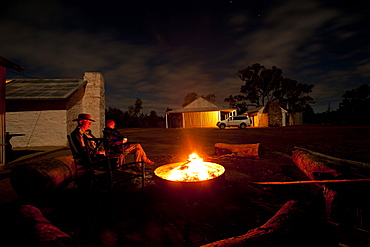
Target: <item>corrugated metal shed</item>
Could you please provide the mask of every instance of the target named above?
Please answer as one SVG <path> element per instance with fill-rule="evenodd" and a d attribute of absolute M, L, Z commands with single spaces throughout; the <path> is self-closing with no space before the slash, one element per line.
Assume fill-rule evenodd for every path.
<path fill-rule="evenodd" d="M 214 104 L 202 97 L 198 97 L 197 99 L 190 103 L 186 106 L 181 108 L 166 112 L 166 125 L 167 129 L 171 124 L 171 127 L 181 127 L 185 128 L 196 127 L 216 127 L 216 123 L 221 119 L 221 115 L 228 115 L 235 113 L 237 109 L 226 108 L 220 107 Z M 177 115 L 181 113 L 181 119 Z"/>
<path fill-rule="evenodd" d="M 169 111 L 165 114 L 178 113 L 197 112 L 204 112 L 215 111 L 232 112 L 236 110 L 236 109 L 220 107 L 210 102 L 202 97 L 200 97 L 198 98 L 186 106 L 181 108 L 170 111 Z"/>

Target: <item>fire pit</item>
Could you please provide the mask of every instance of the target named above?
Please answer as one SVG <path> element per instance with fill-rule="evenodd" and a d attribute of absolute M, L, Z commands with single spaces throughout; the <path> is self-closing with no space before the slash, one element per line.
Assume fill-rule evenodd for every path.
<path fill-rule="evenodd" d="M 169 192 L 173 195 L 184 198 L 213 195 L 223 186 L 225 175 L 225 168 L 217 163 L 205 162 L 194 153 L 189 156 L 188 161 L 164 165 L 159 167 L 154 170 L 154 179 L 159 186 Z"/>

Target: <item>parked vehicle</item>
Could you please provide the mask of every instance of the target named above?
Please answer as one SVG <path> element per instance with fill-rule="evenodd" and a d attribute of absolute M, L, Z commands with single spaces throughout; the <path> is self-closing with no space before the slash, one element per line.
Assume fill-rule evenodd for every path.
<path fill-rule="evenodd" d="M 217 122 L 217 126 L 221 129 L 225 129 L 227 127 L 237 127 L 241 129 L 243 129 L 251 125 L 251 121 L 248 115 L 241 115 L 239 116 L 235 116 L 228 118 L 228 119 Z"/>

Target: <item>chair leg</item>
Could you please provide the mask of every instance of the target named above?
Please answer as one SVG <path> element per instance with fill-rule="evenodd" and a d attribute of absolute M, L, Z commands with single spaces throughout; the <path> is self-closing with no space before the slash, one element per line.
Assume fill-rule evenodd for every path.
<path fill-rule="evenodd" d="M 144 191 L 145 181 L 145 164 L 143 161 L 142 166 L 142 188 Z"/>

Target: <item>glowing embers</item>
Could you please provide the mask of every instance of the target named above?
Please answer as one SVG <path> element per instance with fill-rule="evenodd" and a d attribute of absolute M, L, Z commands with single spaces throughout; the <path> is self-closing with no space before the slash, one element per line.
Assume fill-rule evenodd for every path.
<path fill-rule="evenodd" d="M 184 163 L 183 162 L 164 165 L 159 167 L 154 171 L 155 175 L 163 179 L 171 181 L 188 182 L 195 182 L 204 181 L 216 178 L 222 175 L 225 171 L 224 167 L 218 164 L 209 162 L 204 162 L 203 159 L 199 158 L 196 153 L 192 153 L 189 157 L 188 161 Z"/>

